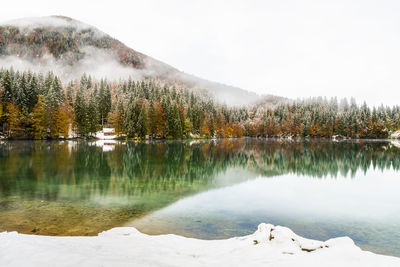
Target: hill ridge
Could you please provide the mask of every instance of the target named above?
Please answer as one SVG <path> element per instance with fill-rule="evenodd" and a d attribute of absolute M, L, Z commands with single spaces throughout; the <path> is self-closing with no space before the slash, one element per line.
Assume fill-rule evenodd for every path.
<path fill-rule="evenodd" d="M 130 77 L 134 79 L 153 78 L 168 83 L 178 84 L 190 88 L 202 88 L 214 95 L 216 99 L 229 105 L 244 105 L 256 102 L 268 97 L 233 86 L 207 80 L 184 72 L 170 65 L 135 50 L 93 26 L 66 16 L 54 15 L 55 16 L 22 18 L 0 23 L 0 67 L 12 67 L 23 70 L 32 69 L 45 72 L 51 70 L 65 80 L 76 78 L 85 73 L 98 78 L 106 77 L 114 80 Z"/>

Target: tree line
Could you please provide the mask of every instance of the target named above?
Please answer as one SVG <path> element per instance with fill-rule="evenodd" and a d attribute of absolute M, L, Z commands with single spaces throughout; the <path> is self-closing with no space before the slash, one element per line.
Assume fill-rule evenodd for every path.
<path fill-rule="evenodd" d="M 365 104 L 358 106 L 353 99 L 349 102 L 345 99 L 339 102 L 336 98 L 330 100 L 319 98 L 282 103 L 274 107 L 263 105 L 256 105 L 249 107 L 232 107 L 214 102 L 211 96 L 201 90 L 191 90 L 151 80 L 136 81 L 131 79 L 118 81 L 96 80 L 84 74 L 80 79 L 64 83 L 51 72 L 44 74 L 27 71 L 21 72 L 10 69 L 0 69 L 0 134 L 7 138 L 54 139 L 64 137 L 92 137 L 105 126 L 115 128 L 116 134 L 122 137 L 133 138 L 162 138 L 179 139 L 197 137 L 213 137 L 218 138 L 252 136 L 272 137 L 283 136 L 316 137 L 331 137 L 335 135 L 360 138 L 383 138 L 388 136 L 390 132 L 400 128 L 400 106 L 371 108 Z"/>
<path fill-rule="evenodd" d="M 255 109 L 249 112 L 254 119 L 248 121 L 246 127 L 246 133 L 250 136 L 258 135 L 265 136 L 273 136 L 286 135 L 304 137 L 316 137 L 329 138 L 336 135 L 351 138 L 384 138 L 388 137 L 390 133 L 400 128 L 400 106 L 389 107 L 382 106 L 370 108 L 365 102 L 360 106 L 356 104 L 356 101 L 352 98 L 349 102 L 346 98 L 339 101 L 335 98 L 328 99 L 319 97 L 279 105 L 273 109 Z"/>

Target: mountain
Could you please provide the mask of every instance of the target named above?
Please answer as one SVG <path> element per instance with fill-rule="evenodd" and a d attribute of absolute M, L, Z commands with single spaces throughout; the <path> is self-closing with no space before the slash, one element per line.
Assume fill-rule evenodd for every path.
<path fill-rule="evenodd" d="M 255 93 L 244 90 L 240 88 L 206 80 L 183 72 L 171 66 L 130 48 L 96 28 L 82 22 L 62 16 L 27 18 L 0 23 L 0 67 L 12 67 L 21 70 L 30 69 L 43 72 L 52 71 L 64 80 L 75 79 L 84 73 L 100 78 L 106 77 L 113 80 L 131 77 L 135 79 L 152 78 L 170 84 L 176 84 L 191 88 L 198 88 L 206 90 L 216 97 L 216 99 L 229 105 L 243 105 L 266 100 L 272 97 L 276 100 L 276 96 L 260 96 Z"/>

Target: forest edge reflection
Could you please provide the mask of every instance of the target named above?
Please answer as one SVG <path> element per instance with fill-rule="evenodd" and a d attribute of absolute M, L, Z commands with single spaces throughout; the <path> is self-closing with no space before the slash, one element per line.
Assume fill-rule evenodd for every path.
<path fill-rule="evenodd" d="M 100 232 L 123 224 L 127 221 L 153 212 L 169 205 L 184 197 L 208 190 L 236 184 L 259 176 L 270 177 L 286 174 L 306 175 L 317 178 L 344 176 L 353 177 L 357 170 L 366 171 L 371 168 L 400 170 L 399 148 L 386 141 L 344 141 L 340 142 L 318 141 L 279 142 L 272 140 L 245 138 L 246 139 L 156 142 L 148 143 L 122 143 L 104 144 L 100 146 L 94 142 L 57 142 L 11 141 L 0 145 L 0 231 L 16 230 L 22 233 L 53 235 L 95 235 Z M 217 180 L 218 175 L 232 168 L 243 169 L 248 174 L 235 179 Z M 112 149 L 103 150 L 103 145 L 110 145 Z"/>

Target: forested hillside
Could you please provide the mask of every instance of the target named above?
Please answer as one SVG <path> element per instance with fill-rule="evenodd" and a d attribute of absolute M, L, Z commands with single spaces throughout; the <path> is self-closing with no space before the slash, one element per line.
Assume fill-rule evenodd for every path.
<path fill-rule="evenodd" d="M 169 65 L 137 51 L 127 46 L 121 42 L 92 26 L 67 17 L 56 16 L 48 17 L 26 18 L 0 24 L 0 67 L 13 67 L 20 70 L 28 70 L 28 68 L 43 72 L 51 71 L 64 81 L 78 78 L 85 73 L 89 74 L 99 79 L 104 78 L 115 80 L 122 78 L 134 77 L 136 79 L 156 79 L 168 84 L 191 88 L 199 88 L 207 90 L 217 101 L 224 102 L 229 105 L 246 105 L 272 96 L 261 96 L 240 88 L 206 80 L 183 72 Z"/>
<path fill-rule="evenodd" d="M 130 138 L 171 138 L 176 139 L 196 137 L 214 137 L 218 138 L 252 136 L 275 137 L 287 136 L 310 137 L 331 137 L 335 135 L 360 138 L 385 138 L 392 131 L 400 128 L 400 106 L 371 108 L 366 105 L 359 106 L 353 101 L 342 100 L 339 104 L 336 99 L 313 99 L 280 104 L 273 108 L 260 105 L 249 108 L 228 107 L 215 102 L 205 91 L 195 90 L 173 86 L 151 79 L 136 81 L 130 79 L 117 81 L 97 80 L 84 74 L 79 80 L 62 83 L 59 77 L 50 72 L 46 74 L 27 72 L 19 72 L 12 69 L 1 69 L 0 74 L 0 124 L 1 134 L 7 138 L 30 138 L 41 139 L 67 137 L 72 133 L 76 137 L 91 137 L 105 125 L 114 127 L 118 136 Z"/>

